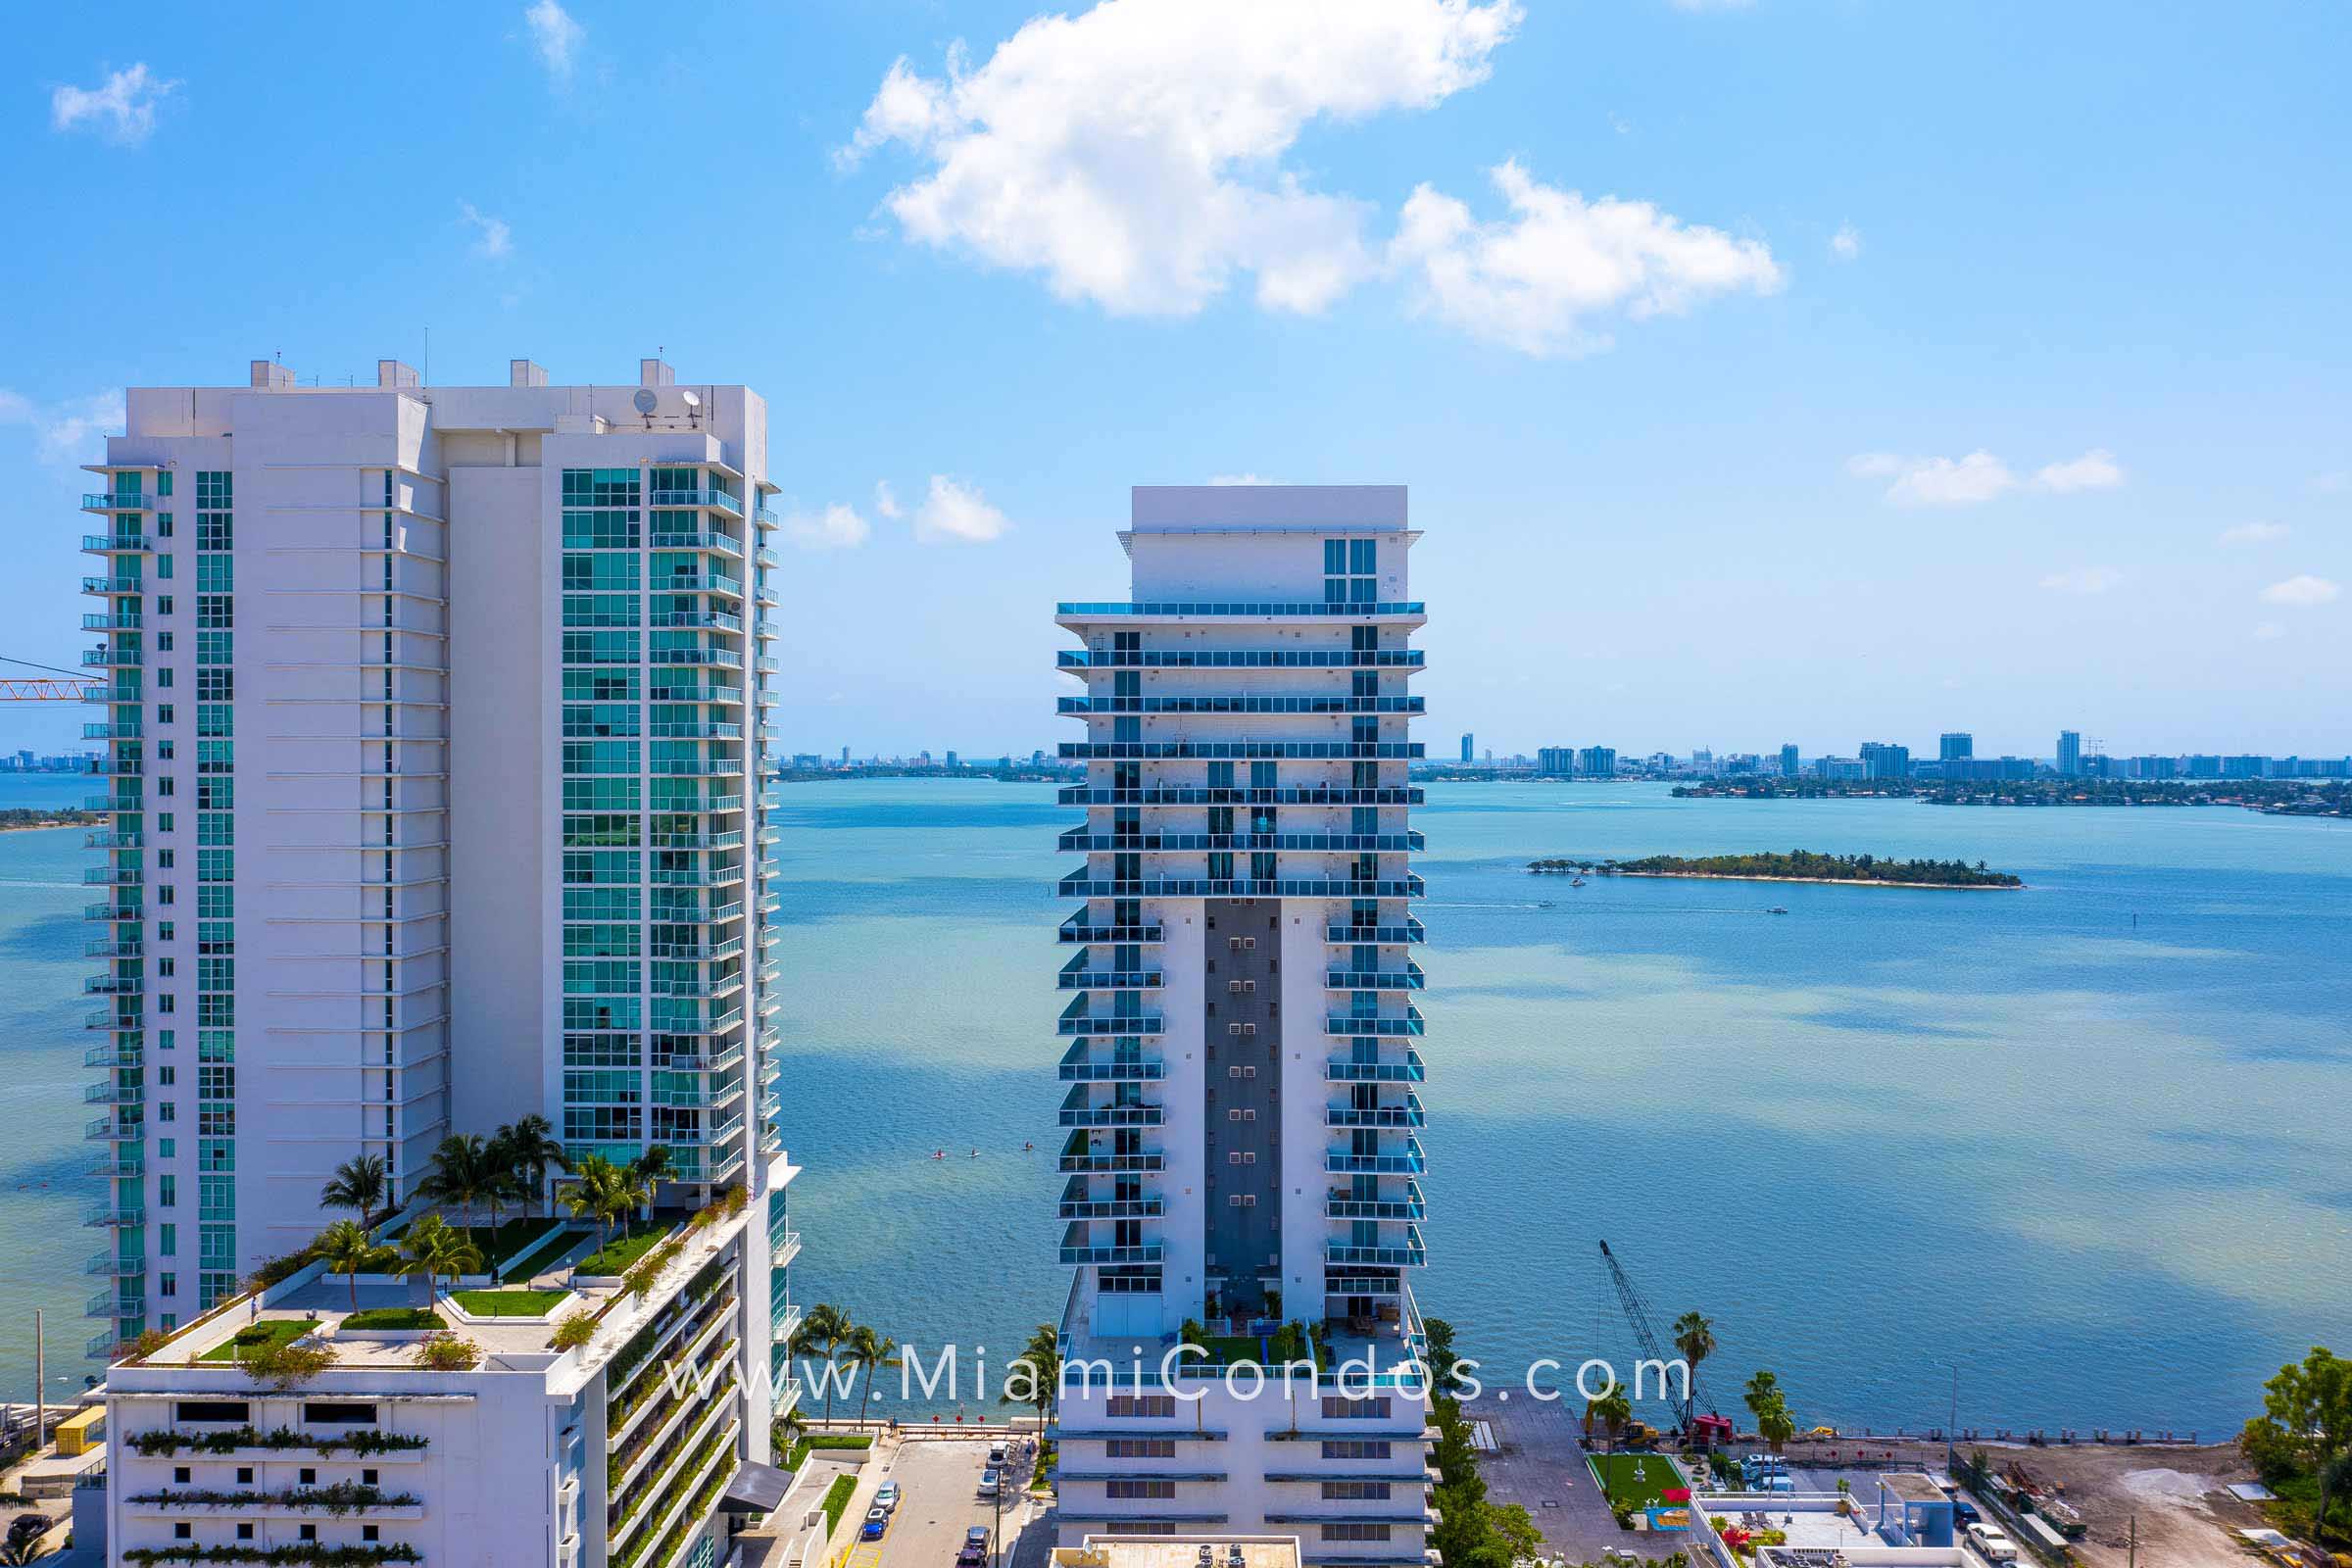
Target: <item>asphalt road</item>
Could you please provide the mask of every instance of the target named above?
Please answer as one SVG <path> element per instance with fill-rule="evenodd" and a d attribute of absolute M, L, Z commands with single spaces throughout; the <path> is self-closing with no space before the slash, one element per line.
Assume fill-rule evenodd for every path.
<path fill-rule="evenodd" d="M 904 1495 L 881 1545 L 878 1568 L 952 1568 L 968 1529 L 976 1525 L 996 1531 L 1001 1516 L 991 1499 L 978 1495 L 978 1485 L 992 1444 L 978 1440 L 921 1440 L 904 1442 L 897 1449 L 886 1478 L 898 1481 Z M 1016 1490 L 1003 1499 L 1002 1524 L 1007 1545 L 1016 1539 L 1032 1508 Z"/>

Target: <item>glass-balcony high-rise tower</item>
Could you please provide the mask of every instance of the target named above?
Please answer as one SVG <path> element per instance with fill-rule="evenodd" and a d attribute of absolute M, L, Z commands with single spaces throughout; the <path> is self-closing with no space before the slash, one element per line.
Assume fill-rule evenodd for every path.
<path fill-rule="evenodd" d="M 1058 886 L 1077 905 L 1061 925 L 1059 1259 L 1076 1270 L 1059 1333 L 1068 1376 L 1059 1420 L 1059 1516 L 1064 1544 L 1106 1530 L 1297 1534 L 1306 1564 L 1421 1564 L 1428 1545 L 1420 1325 L 1407 1280 L 1423 1260 L 1419 925 L 1408 772 L 1422 606 L 1408 597 L 1406 491 L 1393 486 L 1138 487 L 1123 543 L 1133 566 L 1129 600 L 1060 604 L 1056 619 L 1081 642 L 1057 661 L 1085 689 L 1058 705 L 1085 732 L 1059 749 L 1087 772 L 1060 800 L 1084 812 L 1058 846 L 1085 858 Z M 1216 1375 L 1218 1363 L 1307 1348 L 1318 1364 L 1309 1389 L 1244 1397 Z M 1208 1350 L 1160 1376 L 1166 1338 L 1190 1326 Z"/>

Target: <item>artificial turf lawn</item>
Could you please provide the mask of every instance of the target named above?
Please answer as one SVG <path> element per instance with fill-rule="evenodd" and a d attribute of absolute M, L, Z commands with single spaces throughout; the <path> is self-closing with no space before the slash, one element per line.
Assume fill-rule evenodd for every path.
<path fill-rule="evenodd" d="M 1589 1454 L 1588 1461 L 1604 1492 L 1613 1499 L 1638 1509 L 1658 1504 L 1664 1489 L 1688 1487 L 1688 1483 L 1667 1455 L 1652 1453 L 1619 1453 L 1613 1454 Z"/>
<path fill-rule="evenodd" d="M 477 1316 L 496 1317 L 542 1317 L 570 1293 L 559 1290 L 537 1291 L 515 1289 L 456 1292 L 450 1299 L 466 1312 Z"/>
<path fill-rule="evenodd" d="M 290 1343 L 315 1329 L 318 1324 L 304 1319 L 266 1319 L 240 1330 L 237 1337 L 204 1352 L 198 1359 L 204 1362 L 223 1362 L 241 1359 L 264 1343 L 278 1345 Z M 256 1343 L 240 1344 L 247 1336 L 254 1336 Z"/>
<path fill-rule="evenodd" d="M 624 1275 L 628 1268 L 668 1235 L 671 1227 L 664 1222 L 652 1222 L 631 1228 L 574 1265 L 575 1272 L 594 1277 L 607 1277 Z"/>

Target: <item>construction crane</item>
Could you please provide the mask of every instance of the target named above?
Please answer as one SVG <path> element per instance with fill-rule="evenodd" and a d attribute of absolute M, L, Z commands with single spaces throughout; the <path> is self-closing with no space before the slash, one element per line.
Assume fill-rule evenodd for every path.
<path fill-rule="evenodd" d="M 26 668 L 51 671 L 62 679 L 45 676 L 0 676 L 0 702 L 78 702 L 102 683 L 78 672 L 0 655 L 0 663 L 21 665 Z"/>
<path fill-rule="evenodd" d="M 1663 1364 L 1669 1360 L 1668 1348 L 1661 1340 L 1647 1302 L 1603 1239 L 1598 1245 L 1605 1270 L 1644 1357 Z M 1694 1411 L 1701 1398 L 1699 1382 L 1694 1368 L 1688 1371 L 1689 1391 L 1686 1412 Z"/>

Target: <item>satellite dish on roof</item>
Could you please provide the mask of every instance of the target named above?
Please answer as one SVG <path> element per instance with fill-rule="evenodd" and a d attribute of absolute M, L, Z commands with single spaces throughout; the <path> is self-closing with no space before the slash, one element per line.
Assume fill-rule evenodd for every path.
<path fill-rule="evenodd" d="M 700 408 L 702 401 L 698 393 L 691 389 L 680 389 L 680 397 L 686 409 L 691 413 Z"/>
<path fill-rule="evenodd" d="M 633 395 L 633 406 L 641 415 L 649 416 L 655 413 L 659 402 L 658 394 L 651 388 L 640 388 Z"/>

